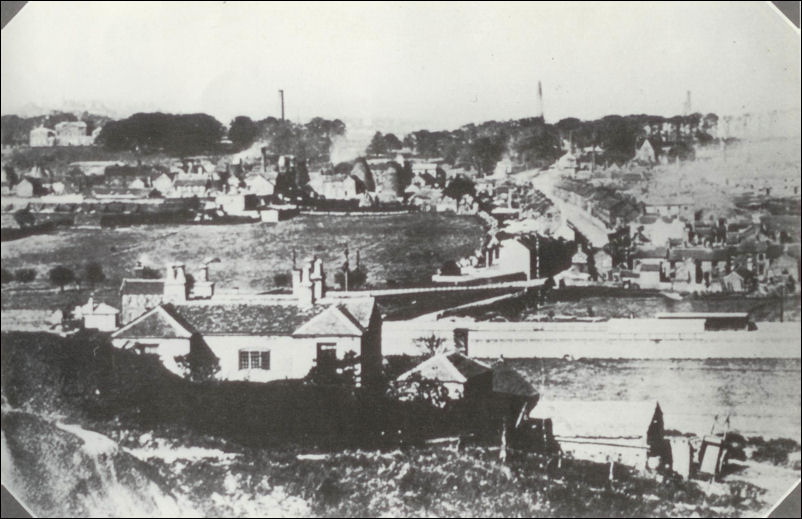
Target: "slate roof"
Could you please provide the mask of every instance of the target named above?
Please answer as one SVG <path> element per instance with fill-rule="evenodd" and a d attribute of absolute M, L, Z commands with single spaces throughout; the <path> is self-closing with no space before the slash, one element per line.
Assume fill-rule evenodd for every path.
<path fill-rule="evenodd" d="M 230 303 L 232 304 L 216 303 L 212 304 L 195 304 L 175 305 L 175 311 L 196 331 L 205 335 L 221 334 L 250 335 L 289 335 L 302 325 L 329 307 L 325 306 L 313 306 L 306 308 L 290 303 L 258 304 Z"/>
<path fill-rule="evenodd" d="M 112 338 L 188 338 L 192 335 L 192 331 L 183 320 L 177 317 L 172 309 L 169 305 L 163 305 L 155 308 L 139 317 L 133 321 L 112 334 Z"/>
<path fill-rule="evenodd" d="M 490 368 L 484 364 L 468 357 L 458 352 L 455 352 L 450 354 L 446 357 L 451 364 L 467 379 L 486 373 Z"/>
<path fill-rule="evenodd" d="M 123 280 L 120 290 L 123 295 L 152 295 L 163 294 L 164 288 L 164 281 L 160 279 L 153 280 L 147 279 L 123 279 Z"/>
<path fill-rule="evenodd" d="M 659 265 L 647 264 L 643 264 L 645 265 L 641 265 L 640 270 L 642 272 L 660 272 L 660 269 L 661 270 Z"/>
<path fill-rule="evenodd" d="M 540 393 L 518 372 L 510 367 L 501 365 L 493 370 L 493 376 L 492 389 L 494 393 L 508 395 L 531 397 L 536 397 Z"/>

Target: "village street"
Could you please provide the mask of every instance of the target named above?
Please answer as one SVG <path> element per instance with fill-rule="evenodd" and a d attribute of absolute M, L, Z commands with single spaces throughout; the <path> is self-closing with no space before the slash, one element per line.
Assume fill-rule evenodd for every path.
<path fill-rule="evenodd" d="M 608 230 L 599 222 L 594 219 L 583 210 L 562 200 L 558 197 L 554 195 L 553 188 L 560 178 L 560 172 L 556 170 L 547 170 L 534 177 L 531 182 L 533 187 L 546 195 L 555 205 L 560 211 L 564 218 L 589 240 L 590 244 L 595 247 L 601 247 L 608 243 Z"/>

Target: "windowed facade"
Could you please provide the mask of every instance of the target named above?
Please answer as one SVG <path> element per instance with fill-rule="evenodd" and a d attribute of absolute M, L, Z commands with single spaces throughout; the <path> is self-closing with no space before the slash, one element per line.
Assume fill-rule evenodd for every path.
<path fill-rule="evenodd" d="M 239 370 L 255 369 L 270 370 L 270 351 L 246 350 L 239 350 Z"/>

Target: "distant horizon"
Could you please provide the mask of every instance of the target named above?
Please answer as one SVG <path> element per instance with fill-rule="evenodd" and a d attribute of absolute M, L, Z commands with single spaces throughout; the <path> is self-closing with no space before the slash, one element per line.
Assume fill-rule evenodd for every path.
<path fill-rule="evenodd" d="M 506 3 L 308 3 L 300 5 L 284 3 L 68 3 L 28 3 L 2 31 L 2 90 L 0 114 L 20 114 L 37 107 L 105 107 L 115 119 L 139 112 L 206 113 L 227 124 L 240 113 L 256 119 L 279 115 L 278 89 L 285 89 L 287 120 L 308 120 L 315 116 L 363 122 L 385 132 L 388 121 L 400 128 L 454 129 L 473 122 L 514 120 L 538 116 L 537 85 L 542 82 L 545 121 L 552 123 L 569 116 L 589 121 L 608 115 L 647 114 L 668 117 L 684 113 L 686 92 L 691 91 L 691 112 L 731 115 L 800 109 L 800 34 L 775 12 L 769 2 L 720 3 L 546 3 L 528 4 Z"/>
<path fill-rule="evenodd" d="M 423 121 L 414 121 L 410 119 L 384 117 L 380 118 L 348 117 L 349 116 L 329 117 L 315 115 L 299 120 L 284 118 L 294 124 L 305 124 L 317 117 L 331 120 L 338 119 L 344 122 L 349 129 L 349 123 L 359 123 L 358 129 L 374 128 L 383 133 L 408 132 L 420 130 L 439 131 L 453 131 L 471 124 L 479 125 L 490 122 L 506 122 L 537 118 L 532 115 L 499 119 L 490 119 L 479 121 L 469 121 L 457 126 L 449 127 L 437 126 L 433 124 L 428 125 Z M 107 117 L 113 120 L 121 120 L 138 113 L 160 113 L 178 115 L 203 114 L 212 116 L 225 126 L 230 124 L 232 120 L 223 120 L 208 112 L 174 112 L 156 109 L 148 111 L 138 111 L 123 115 L 116 114 L 112 111 L 107 112 L 102 110 L 94 111 L 90 108 L 82 108 L 66 109 L 54 108 L 38 112 L 34 115 L 30 113 L 4 113 L 0 116 L 15 116 L 27 119 L 47 116 L 60 113 L 69 113 L 77 116 L 80 113 L 87 113 L 91 115 Z M 574 118 L 584 122 L 599 120 L 609 116 L 632 117 L 637 116 L 662 117 L 667 119 L 695 114 L 707 115 L 713 114 L 720 118 L 727 117 L 738 117 L 746 115 L 762 115 L 774 112 L 781 113 L 802 112 L 802 107 L 789 107 L 765 112 L 746 112 L 739 114 L 721 114 L 713 112 L 703 112 L 697 111 L 686 114 L 677 113 L 669 115 L 664 115 L 652 113 L 611 113 L 592 118 L 581 118 L 569 115 L 554 121 L 545 120 L 545 124 L 554 125 L 564 119 Z M 257 122 L 269 118 L 279 119 L 280 115 L 267 115 L 263 117 L 257 117 L 244 113 L 234 117 L 248 117 Z M 385 130 L 379 127 L 385 127 L 396 123 L 400 130 L 391 129 Z"/>

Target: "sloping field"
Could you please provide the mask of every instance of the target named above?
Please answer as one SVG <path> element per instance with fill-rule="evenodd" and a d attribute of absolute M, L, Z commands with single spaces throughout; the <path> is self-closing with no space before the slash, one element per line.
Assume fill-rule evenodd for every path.
<path fill-rule="evenodd" d="M 46 280 L 49 269 L 60 263 L 81 272 L 86 263 L 93 261 L 100 263 L 108 280 L 106 286 L 118 287 L 122 277 L 130 276 L 137 260 L 160 270 L 172 261 L 183 261 L 191 274 L 205 258 L 219 258 L 222 262 L 211 265 L 211 275 L 219 289 L 264 290 L 275 288 L 275 274 L 290 274 L 293 249 L 299 261 L 314 254 L 324 259 L 328 287 L 333 287 L 335 271 L 342 268 L 346 243 L 350 250 L 351 269 L 356 266 L 356 250 L 360 252 L 361 264 L 367 271 L 367 283 L 374 286 L 425 284 L 443 261 L 468 255 L 480 245 L 483 229 L 478 218 L 420 213 L 386 216 L 335 217 L 327 216 L 303 216 L 275 224 L 152 226 L 95 230 L 70 229 L 4 243 L 2 249 L 2 266 L 7 269 L 32 268 L 37 270 L 39 280 Z M 14 294 L 3 290 L 3 308 L 13 307 Z"/>

